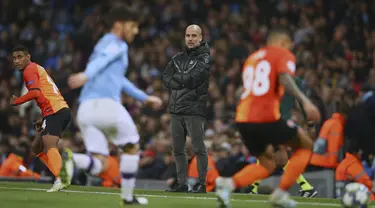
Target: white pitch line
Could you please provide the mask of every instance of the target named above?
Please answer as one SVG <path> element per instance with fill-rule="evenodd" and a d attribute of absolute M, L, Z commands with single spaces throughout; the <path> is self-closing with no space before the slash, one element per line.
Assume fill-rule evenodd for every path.
<path fill-rule="evenodd" d="M 192 199 L 211 200 L 216 200 L 216 198 L 212 197 L 203 197 L 183 196 L 172 196 L 145 194 L 137 194 L 137 196 L 149 197 L 160 198 L 165 198 L 186 199 Z M 110 195 L 120 195 L 119 193 L 103 192 L 88 191 L 72 190 L 61 190 L 61 192 L 73 193 L 86 194 Z M 337 207 L 341 207 L 341 205 L 339 204 L 329 203 L 309 202 L 298 202 L 298 204 L 303 205 L 309 205 L 324 206 Z M 46 191 L 49 189 L 35 188 L 28 188 L 8 187 L 1 187 L 0 185 L 0 189 L 16 190 L 37 191 Z M 261 202 L 262 203 L 267 203 L 267 201 L 265 200 L 256 200 L 252 199 L 246 200 L 231 199 L 231 201 L 245 201 L 257 203 Z"/>

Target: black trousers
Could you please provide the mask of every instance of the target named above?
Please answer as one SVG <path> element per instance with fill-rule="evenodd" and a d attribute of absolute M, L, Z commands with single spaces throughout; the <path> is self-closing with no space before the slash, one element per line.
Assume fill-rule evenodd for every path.
<path fill-rule="evenodd" d="M 187 184 L 188 172 L 188 160 L 186 151 L 185 147 L 186 141 L 186 136 L 189 136 L 191 138 L 192 148 L 193 153 L 197 156 L 197 163 L 199 175 L 199 181 L 202 185 L 206 185 L 206 180 L 208 161 L 207 151 L 204 142 L 204 132 L 205 118 L 200 116 L 182 115 L 171 114 L 171 129 L 173 144 L 173 153 L 175 158 L 176 164 L 178 183 L 182 185 Z"/>

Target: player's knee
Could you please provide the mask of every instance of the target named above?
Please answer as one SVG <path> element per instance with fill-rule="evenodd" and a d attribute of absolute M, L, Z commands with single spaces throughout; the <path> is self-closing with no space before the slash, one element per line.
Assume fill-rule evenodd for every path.
<path fill-rule="evenodd" d="M 288 155 L 287 150 L 285 146 L 281 146 L 283 147 L 279 147 L 279 150 L 275 152 L 275 156 L 277 165 L 280 167 L 282 167 L 286 165 L 288 161 Z"/>
<path fill-rule="evenodd" d="M 277 165 L 276 160 L 274 147 L 272 145 L 268 145 L 266 149 L 263 154 L 258 157 L 259 163 L 260 164 L 264 167 L 271 173 L 277 168 Z"/>
<path fill-rule="evenodd" d="M 37 155 L 42 152 L 43 152 L 43 146 L 41 142 L 41 139 L 39 138 L 35 138 L 31 145 L 31 151 L 36 155 Z"/>
<path fill-rule="evenodd" d="M 302 148 L 306 149 L 313 150 L 313 141 L 309 135 L 301 128 L 298 128 L 299 147 Z"/>
<path fill-rule="evenodd" d="M 277 168 L 277 164 L 274 158 L 267 157 L 263 156 L 260 156 L 259 159 L 259 164 L 263 166 L 263 167 L 267 169 L 268 172 L 270 173 L 275 172 L 273 171 Z"/>
<path fill-rule="evenodd" d="M 45 153 L 48 152 L 49 149 L 53 148 L 57 148 L 57 144 L 60 138 L 56 136 L 50 135 L 43 135 L 42 138 L 44 149 Z"/>
<path fill-rule="evenodd" d="M 138 154 L 139 148 L 139 144 L 133 144 L 129 143 L 125 145 L 122 148 L 124 154 Z"/>

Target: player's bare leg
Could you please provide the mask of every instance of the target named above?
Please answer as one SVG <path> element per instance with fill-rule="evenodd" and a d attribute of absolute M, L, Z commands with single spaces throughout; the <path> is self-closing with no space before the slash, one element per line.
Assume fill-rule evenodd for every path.
<path fill-rule="evenodd" d="M 65 181 L 65 182 L 60 179 L 60 176 L 62 176 L 66 179 L 65 175 L 60 175 L 60 171 L 62 170 L 62 159 L 57 147 L 57 144 L 60 138 L 57 136 L 55 136 L 47 134 L 42 136 L 43 148 L 43 152 L 47 157 L 47 165 L 51 172 L 52 172 L 56 179 L 52 188 L 47 191 L 48 192 L 56 192 L 70 185 L 70 181 Z"/>
<path fill-rule="evenodd" d="M 123 146 L 120 161 L 121 183 L 121 196 L 122 206 L 131 205 L 148 205 L 148 200 L 143 197 L 138 197 L 134 196 L 133 190 L 135 186 L 136 178 L 136 174 L 138 170 L 139 160 L 139 144 L 132 144 L 130 143 Z"/>
<path fill-rule="evenodd" d="M 290 202 L 289 195 L 287 191 L 294 183 L 297 179 L 304 171 L 308 163 L 312 153 L 313 144 L 312 140 L 304 130 L 298 127 L 297 133 L 297 137 L 288 143 L 295 151 L 292 156 L 289 160 L 289 164 L 284 171 L 278 190 L 277 188 L 271 195 L 269 200 L 274 206 L 289 207 L 295 207 Z"/>
<path fill-rule="evenodd" d="M 60 175 L 60 172 L 62 164 L 62 160 L 57 148 L 57 144 L 60 138 L 56 136 L 50 135 L 43 135 L 42 138 L 44 148 L 43 150 L 44 154 L 46 154 L 48 158 L 48 163 L 52 173 L 57 177 Z"/>
<path fill-rule="evenodd" d="M 289 193 L 282 191 L 277 190 L 273 193 L 274 195 L 274 200 L 273 204 L 277 206 L 284 207 L 294 207 L 296 206 L 296 202 L 293 200 L 289 198 Z M 288 158 L 287 147 L 284 145 L 279 145 L 278 148 L 279 149 L 275 152 L 277 167 L 284 167 L 288 162 Z"/>
<path fill-rule="evenodd" d="M 97 176 L 106 171 L 107 171 L 108 167 L 108 156 L 103 154 L 95 153 L 84 154 L 80 153 L 73 153 L 72 156 L 74 162 L 76 167 L 81 170 L 82 170 L 93 176 Z"/>
<path fill-rule="evenodd" d="M 275 170 L 277 166 L 274 151 L 273 145 L 268 145 L 264 153 L 258 156 L 259 164 L 252 164 L 248 165 L 240 171 L 233 176 L 232 178 L 228 178 L 220 177 L 216 179 L 216 194 L 218 198 L 219 207 L 224 208 L 230 207 L 230 195 L 232 191 L 236 188 L 244 187 L 254 183 L 256 181 L 266 178 Z"/>
<path fill-rule="evenodd" d="M 288 156 L 287 147 L 284 145 L 279 145 L 277 151 L 275 152 L 276 162 L 278 167 L 284 167 L 288 162 Z"/>
<path fill-rule="evenodd" d="M 312 198 L 318 195 L 318 191 L 305 179 L 303 175 L 300 175 L 297 180 L 297 182 L 301 188 L 299 192 L 300 192 L 302 197 L 308 198 Z M 307 128 L 308 136 L 309 134 L 311 138 L 315 138 L 316 134 L 316 129 L 314 123 L 315 122 L 308 122 Z M 286 168 L 285 166 L 284 169 Z M 301 124 L 300 126 L 302 126 Z"/>
<path fill-rule="evenodd" d="M 48 157 L 45 153 L 44 150 L 44 146 L 42 137 L 41 132 L 37 131 L 37 132 L 33 141 L 31 145 L 32 152 L 49 168 L 52 173 L 53 170 L 48 162 Z M 51 189 L 47 190 L 47 192 L 55 192 L 60 190 L 64 188 L 64 187 L 59 178 L 60 177 L 56 177 L 55 183 Z"/>
<path fill-rule="evenodd" d="M 318 193 L 314 187 L 306 180 L 302 174 L 297 178 L 297 183 L 301 188 L 300 192 L 302 197 L 310 198 L 315 197 Z M 289 151 L 286 146 L 282 145 L 281 144 L 276 152 L 275 151 L 277 166 L 279 167 L 283 167 L 284 170 L 288 164 L 288 159 L 289 161 L 288 155 L 288 151 Z M 261 182 L 262 181 L 257 181 L 253 184 L 252 184 L 250 188 L 251 188 L 250 193 L 253 194 L 258 194 L 258 188 Z"/>
<path fill-rule="evenodd" d="M 301 193 L 302 197 L 311 198 L 317 195 L 318 193 L 312 185 L 306 180 L 302 174 L 297 178 L 296 182 L 301 188 L 301 190 L 299 192 Z M 283 145 L 279 145 L 279 150 L 275 152 L 276 156 L 278 165 L 278 167 L 283 167 L 284 171 L 288 165 L 289 161 L 288 152 L 289 151 L 287 147 Z"/>
<path fill-rule="evenodd" d="M 35 125 L 36 132 L 34 140 L 32 141 L 31 148 L 33 153 L 49 168 L 48 163 L 48 158 L 46 154 L 44 154 L 44 147 L 42 137 L 42 131 L 43 131 L 41 127 L 42 123 L 42 118 L 34 123 Z"/>
<path fill-rule="evenodd" d="M 31 148 L 32 152 L 38 157 L 42 160 L 42 162 L 46 163 L 43 158 L 40 158 L 40 154 L 43 153 L 44 155 L 43 150 L 44 150 L 41 134 L 38 132 L 37 132 L 33 141 L 32 140 Z"/>

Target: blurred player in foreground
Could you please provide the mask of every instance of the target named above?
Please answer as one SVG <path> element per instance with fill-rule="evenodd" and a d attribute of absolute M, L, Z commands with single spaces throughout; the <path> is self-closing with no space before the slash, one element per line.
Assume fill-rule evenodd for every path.
<path fill-rule="evenodd" d="M 31 61 L 31 56 L 26 47 L 22 46 L 16 46 L 12 53 L 14 66 L 23 73 L 23 78 L 28 91 L 25 95 L 18 97 L 13 96 L 11 100 L 11 105 L 16 106 L 35 99 L 42 112 L 43 117 L 44 118 L 36 122 L 40 131 L 37 131 L 35 138 L 32 143 L 32 152 L 37 155 L 49 169 L 56 178 L 56 180 L 52 188 L 47 192 L 52 192 L 57 191 L 70 185 L 70 181 L 66 180 L 60 180 L 60 177 L 65 179 L 68 173 L 60 171 L 62 167 L 62 158 L 57 148 L 57 144 L 61 136 L 62 131 L 66 129 L 71 120 L 71 113 L 69 108 L 54 82 L 43 67 Z M 65 163 L 72 167 L 72 163 Z"/>
<path fill-rule="evenodd" d="M 301 105 L 294 97 L 286 93 L 285 93 L 281 100 L 280 106 L 280 110 L 281 118 L 285 120 L 292 120 L 292 113 L 293 109 L 298 110 L 302 115 L 302 121 L 297 125 L 303 125 L 307 122 Z M 318 193 L 316 189 L 307 181 L 303 175 L 300 175 L 297 179 L 297 183 L 301 188 L 300 192 L 302 197 L 306 197 L 307 198 L 311 197 L 315 197 Z M 275 153 L 278 160 L 278 165 L 284 169 L 285 169 L 288 164 L 288 150 L 283 145 L 278 147 L 278 149 Z M 258 194 L 258 187 L 262 181 L 257 181 L 252 185 L 250 193 L 254 194 Z M 295 82 L 298 87 L 301 91 L 304 91 L 303 88 L 302 80 L 296 77 L 294 77 Z M 259 163 L 259 159 L 257 162 Z"/>
<path fill-rule="evenodd" d="M 138 168 L 139 158 L 139 135 L 135 124 L 128 112 L 123 106 L 121 102 L 121 92 L 124 92 L 131 97 L 145 104 L 150 104 L 155 108 L 159 108 L 162 103 L 160 98 L 153 96 L 149 96 L 132 84 L 125 76 L 128 65 L 128 44 L 133 41 L 139 30 L 137 15 L 135 12 L 122 7 L 118 7 L 109 12 L 108 18 L 112 26 L 111 31 L 103 36 L 96 45 L 91 55 L 85 71 L 71 76 L 68 81 L 71 88 L 77 88 L 84 85 L 79 98 L 79 107 L 77 115 L 77 122 L 84 138 L 86 149 L 90 154 L 73 154 L 73 159 L 77 167 L 93 175 L 99 175 L 108 168 L 108 159 L 109 153 L 108 140 L 122 149 L 123 153 L 120 159 L 121 185 L 121 196 L 123 204 L 147 204 L 147 198 L 133 197 L 133 190 L 135 186 L 136 174 Z"/>
<path fill-rule="evenodd" d="M 293 79 L 295 68 L 295 57 L 289 50 L 292 44 L 289 32 L 283 28 L 274 28 L 269 34 L 267 41 L 267 46 L 255 52 L 249 56 L 245 63 L 243 73 L 243 92 L 241 96 L 241 100 L 237 108 L 236 117 L 237 126 L 245 144 L 251 153 L 259 159 L 259 164 L 252 164 L 245 167 L 231 178 L 226 178 L 220 177 L 216 179 L 216 193 L 221 207 L 229 207 L 230 199 L 230 193 L 237 187 L 244 187 L 254 183 L 256 181 L 266 178 L 274 171 L 277 166 L 275 155 L 275 147 L 284 144 L 292 147 L 294 151 L 284 172 L 279 186 L 270 196 L 269 200 L 272 205 L 285 208 L 296 207 L 296 202 L 291 199 L 287 191 L 304 171 L 309 162 L 313 147 L 313 141 L 303 129 L 297 126 L 291 121 L 284 121 L 280 115 L 280 102 L 285 90 L 302 104 L 309 120 L 320 120 L 320 115 L 318 110 L 312 103 L 299 89 L 296 85 Z"/>

